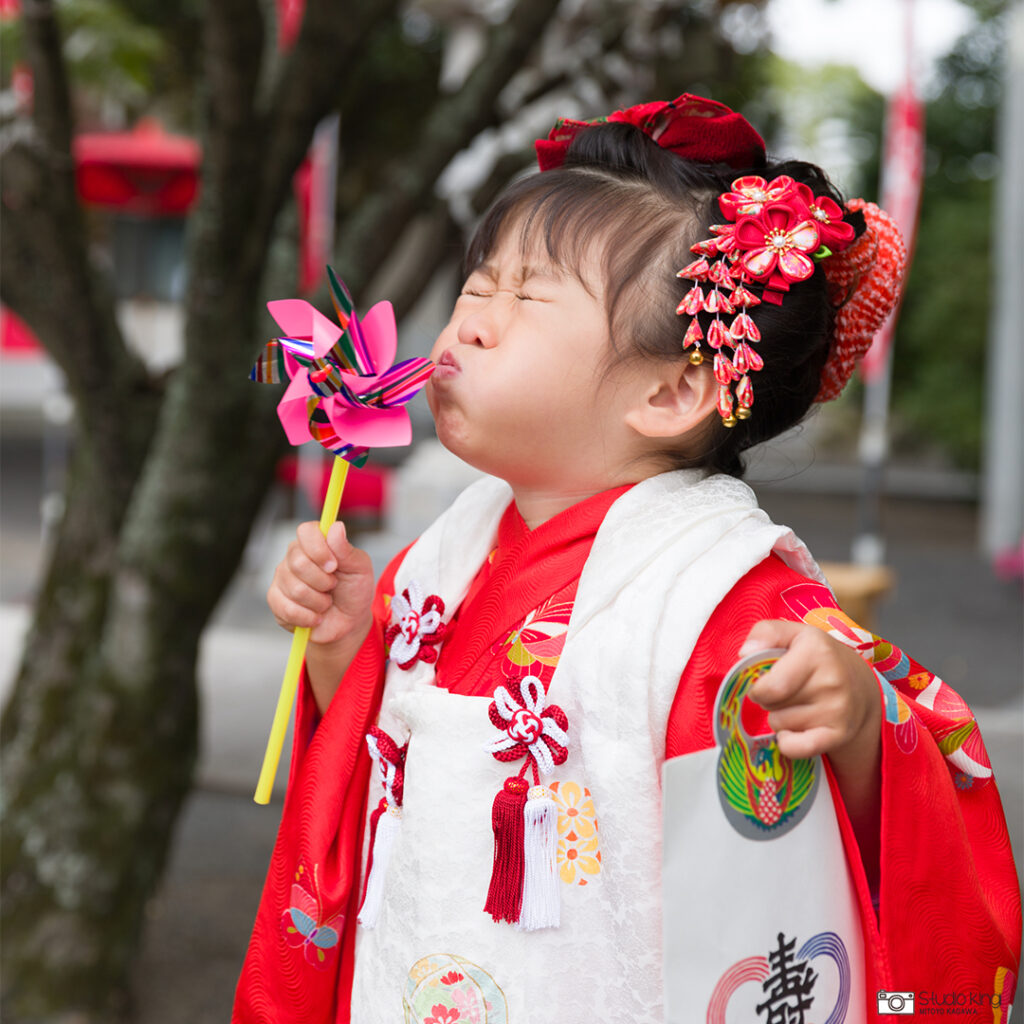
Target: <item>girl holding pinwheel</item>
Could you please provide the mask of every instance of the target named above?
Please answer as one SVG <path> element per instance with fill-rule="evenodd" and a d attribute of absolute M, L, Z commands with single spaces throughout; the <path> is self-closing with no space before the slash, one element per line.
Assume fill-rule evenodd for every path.
<path fill-rule="evenodd" d="M 1021 907 L 1000 799 L 972 712 L 942 680 L 844 615 L 800 540 L 765 517 L 741 479 L 743 451 L 795 425 L 815 402 L 836 397 L 898 298 L 905 258 L 898 230 L 874 204 L 843 199 L 817 166 L 768 161 L 761 138 L 741 116 L 714 101 L 687 95 L 586 122 L 561 121 L 537 147 L 541 173 L 511 184 L 485 216 L 468 249 L 465 287 L 430 356 L 437 365 L 426 388 L 441 442 L 485 474 L 374 582 L 368 557 L 350 544 L 341 525 L 301 526 L 267 596 L 280 624 L 310 629 L 283 820 L 237 995 L 234 1020 L 523 1024 L 742 1020 L 862 1021 L 917 991 L 978 991 L 991 998 L 976 1020 L 1005 1021 L 1018 967 Z"/>

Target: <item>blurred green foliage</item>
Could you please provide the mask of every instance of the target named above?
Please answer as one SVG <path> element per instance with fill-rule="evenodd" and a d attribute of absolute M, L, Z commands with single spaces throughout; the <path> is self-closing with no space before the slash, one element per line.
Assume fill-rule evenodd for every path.
<path fill-rule="evenodd" d="M 129 116 L 147 108 L 153 96 L 166 92 L 167 83 L 165 69 L 174 65 L 180 50 L 158 22 L 147 22 L 129 5 L 100 0 L 59 0 L 56 6 L 64 40 L 64 52 L 76 99 L 97 102 L 105 98 L 115 98 Z M 2 84 L 7 88 L 13 70 L 24 60 L 21 17 L 0 20 L 0 52 L 2 56 Z M 178 14 L 179 27 L 189 20 Z"/>
<path fill-rule="evenodd" d="M 1004 3 L 973 3 L 979 20 L 938 65 L 935 93 L 928 99 L 926 114 L 926 169 L 917 244 L 897 332 L 894 354 L 893 403 L 900 443 L 921 450 L 937 446 L 959 466 L 976 470 L 980 462 L 984 421 L 983 408 L 990 311 L 994 298 L 992 247 L 994 180 L 998 167 L 995 136 L 998 105 L 1001 97 L 1005 42 Z"/>

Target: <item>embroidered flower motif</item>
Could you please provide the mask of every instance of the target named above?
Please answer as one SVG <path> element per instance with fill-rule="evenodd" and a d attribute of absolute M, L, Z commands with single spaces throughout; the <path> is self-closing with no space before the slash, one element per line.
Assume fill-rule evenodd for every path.
<path fill-rule="evenodd" d="M 582 874 L 597 875 L 601 869 L 601 856 L 598 847 L 598 839 L 596 835 L 588 839 L 569 840 L 568 837 L 559 839 L 557 855 L 559 874 L 564 883 L 571 884 L 586 885 L 588 880 Z"/>
<path fill-rule="evenodd" d="M 532 764 L 535 781 L 539 781 L 538 775 L 550 775 L 556 766 L 564 763 L 568 755 L 568 721 L 562 709 L 556 705 L 547 703 L 547 696 L 542 682 L 535 676 L 527 676 L 519 680 L 510 680 L 507 688 L 503 686 L 497 688 L 488 710 L 491 723 L 503 733 L 498 739 L 487 745 L 485 749 L 503 763 L 527 758 L 524 770 Z"/>
<path fill-rule="evenodd" d="M 474 986 L 468 986 L 456 988 L 451 991 L 451 998 L 456 1008 L 461 1015 L 459 1019 L 460 1024 L 487 1024 L 487 1020 L 494 1019 L 489 1016 L 495 1005 L 489 1000 Z"/>
<path fill-rule="evenodd" d="M 599 847 L 598 829 L 592 796 L 589 790 L 572 781 L 551 783 L 550 787 L 558 812 L 558 832 L 559 838 L 557 856 L 559 875 L 566 884 L 586 885 L 588 881 L 585 875 L 597 875 L 601 869 L 601 853 Z"/>
<path fill-rule="evenodd" d="M 460 1013 L 458 1009 L 446 1007 L 441 1004 L 435 1004 L 431 1010 L 431 1015 L 424 1018 L 423 1024 L 455 1024 L 460 1018 Z"/>
<path fill-rule="evenodd" d="M 437 969 L 437 965 L 431 957 L 424 957 L 417 961 L 409 971 L 409 978 L 414 984 L 419 982 L 426 978 Z"/>
<path fill-rule="evenodd" d="M 507 1002 L 501 989 L 489 972 L 465 958 L 448 954 L 435 954 L 421 959 L 410 969 L 402 1000 L 403 1020 L 420 1024 L 432 1020 L 460 1024 L 486 1024 L 509 1019 Z M 452 977 L 459 977 L 453 988 L 446 982 Z"/>
<path fill-rule="evenodd" d="M 464 979 L 464 975 L 456 971 L 450 971 L 439 979 L 441 984 L 446 985 L 453 985 Z"/>
<path fill-rule="evenodd" d="M 589 790 L 572 781 L 551 783 L 551 787 L 558 810 L 558 831 L 560 836 L 566 836 L 570 833 L 576 833 L 575 837 L 589 838 L 597 832 L 596 816 L 592 797 Z"/>
<path fill-rule="evenodd" d="M 446 629 L 442 621 L 444 604 L 440 597 L 433 595 L 424 598 L 419 583 L 411 581 L 402 594 L 393 596 L 390 606 L 392 622 L 385 634 L 385 642 L 389 647 L 390 658 L 402 669 L 409 670 L 419 659 L 431 665 L 436 661 L 438 654 L 437 646 L 444 638 Z"/>

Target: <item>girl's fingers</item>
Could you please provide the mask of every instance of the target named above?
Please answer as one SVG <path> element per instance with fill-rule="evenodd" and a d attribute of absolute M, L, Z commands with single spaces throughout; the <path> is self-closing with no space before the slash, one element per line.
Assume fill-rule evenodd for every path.
<path fill-rule="evenodd" d="M 346 528 L 343 522 L 337 521 L 331 525 L 325 538 L 325 544 L 336 560 L 335 569 L 343 568 L 344 563 L 356 549 L 348 540 Z"/>
<path fill-rule="evenodd" d="M 322 621 L 322 615 L 318 612 L 285 596 L 280 591 L 272 592 L 268 595 L 268 603 L 275 618 L 281 626 L 289 630 L 299 627 L 313 628 Z"/>
<path fill-rule="evenodd" d="M 814 702 L 818 702 L 821 693 L 841 684 L 842 670 L 838 661 L 835 642 L 816 627 L 779 620 L 765 620 L 755 625 L 740 651 L 751 652 L 773 646 L 786 649 L 786 653 L 775 662 L 770 669 L 753 684 L 747 694 L 757 703 L 768 710 L 796 703 L 812 703 L 811 688 L 815 691 Z"/>
<path fill-rule="evenodd" d="M 826 726 L 820 726 L 797 732 L 784 730 L 777 733 L 777 741 L 779 752 L 784 756 L 791 759 L 807 759 L 827 752 L 837 744 L 836 731 Z"/>
<path fill-rule="evenodd" d="M 845 705 L 838 701 L 827 704 L 802 703 L 771 711 L 767 717 L 768 726 L 776 734 L 787 732 L 797 733 L 810 731 L 820 726 L 828 728 L 838 735 L 844 736 L 850 725 L 850 717 Z"/>
<path fill-rule="evenodd" d="M 799 659 L 785 655 L 775 662 L 770 669 L 756 680 L 747 693 L 754 702 L 769 711 L 791 704 L 799 700 L 802 692 L 808 681 L 808 672 L 803 662 Z"/>
<path fill-rule="evenodd" d="M 326 539 L 327 543 L 337 559 L 336 572 L 344 576 L 350 575 L 357 576 L 367 575 L 372 577 L 373 572 L 372 563 L 367 553 L 351 544 L 347 537 L 345 525 L 340 521 L 335 523 L 330 527 Z"/>
<path fill-rule="evenodd" d="M 808 627 L 802 624 L 784 620 L 761 620 L 753 626 L 745 641 L 740 648 L 739 655 L 741 657 L 771 648 L 789 648 L 798 635 Z"/>
<path fill-rule="evenodd" d="M 331 606 L 333 598 L 330 591 L 326 592 L 309 585 L 294 577 L 284 575 L 277 585 L 277 589 L 284 597 L 292 602 L 322 614 Z"/>
<path fill-rule="evenodd" d="M 369 611 L 373 597 L 373 569 L 369 556 L 349 543 L 343 523 L 333 523 L 326 536 L 321 533 L 318 522 L 301 523 L 284 559 L 277 568 L 267 595 L 268 604 L 279 624 L 291 630 L 299 626 L 314 629 L 311 639 L 315 642 L 334 642 L 350 625 L 355 616 Z"/>
<path fill-rule="evenodd" d="M 297 546 L 306 557 L 326 573 L 334 573 L 338 567 L 337 558 L 329 543 L 327 538 L 321 531 L 318 523 L 310 521 L 300 524 L 297 530 L 296 537 Z M 332 524 L 331 530 L 336 529 L 340 524 Z"/>
<path fill-rule="evenodd" d="M 322 593 L 328 593 L 334 589 L 338 581 L 337 576 L 332 572 L 328 572 L 307 556 L 297 544 L 293 544 L 286 555 L 283 572 L 279 571 L 280 582 L 290 593 L 295 586 L 307 587 Z M 294 584 L 288 584 L 289 579 Z M 291 596 L 297 596 L 296 592 Z"/>

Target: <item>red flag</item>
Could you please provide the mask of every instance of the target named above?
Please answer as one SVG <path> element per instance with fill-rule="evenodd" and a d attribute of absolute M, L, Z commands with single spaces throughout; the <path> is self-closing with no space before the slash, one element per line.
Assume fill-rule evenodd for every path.
<path fill-rule="evenodd" d="M 340 118 L 336 113 L 326 116 L 317 126 L 307 155 L 294 178 L 294 185 L 299 211 L 300 256 L 299 263 L 299 292 L 309 294 L 322 282 L 325 264 L 329 263 L 334 241 L 335 187 L 336 180 Z"/>
<path fill-rule="evenodd" d="M 915 238 L 924 164 L 924 107 L 915 90 L 912 72 L 912 37 L 909 27 L 909 20 L 912 16 L 908 2 L 908 27 L 906 35 L 908 73 L 902 87 L 890 97 L 885 127 L 880 206 L 894 218 L 903 235 L 907 250 L 907 262 L 909 268 Z M 876 381 L 885 364 L 891 344 L 898 310 L 898 306 L 885 322 L 861 364 L 861 371 L 866 382 Z"/>
<path fill-rule="evenodd" d="M 290 50 L 298 35 L 303 18 L 305 6 L 305 0 L 276 0 L 278 23 L 278 47 L 282 52 Z"/>

